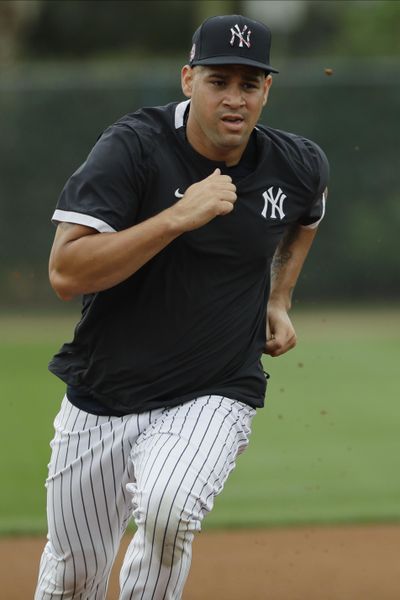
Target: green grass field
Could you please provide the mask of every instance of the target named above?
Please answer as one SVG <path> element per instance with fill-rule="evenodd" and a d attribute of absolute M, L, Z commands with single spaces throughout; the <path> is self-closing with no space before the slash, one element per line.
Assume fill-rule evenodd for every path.
<path fill-rule="evenodd" d="M 238 461 L 237 466 L 204 526 L 208 527 L 373 521 L 400 521 L 400 389 L 398 372 L 400 364 L 400 310 L 388 309 L 322 309 L 292 312 L 299 339 L 297 348 L 279 359 L 266 359 L 265 368 L 271 375 L 266 407 L 256 415 L 249 449 Z M 0 496 L 0 533 L 41 533 L 45 531 L 45 497 L 44 482 L 53 420 L 63 393 L 63 384 L 47 372 L 47 362 L 64 340 L 70 339 L 75 317 L 4 316 L 0 317 L 0 388 L 2 404 L 0 470 L 2 489 Z"/>

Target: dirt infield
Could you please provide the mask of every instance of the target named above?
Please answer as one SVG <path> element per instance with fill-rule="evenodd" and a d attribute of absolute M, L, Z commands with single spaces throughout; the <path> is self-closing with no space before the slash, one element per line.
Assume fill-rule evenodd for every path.
<path fill-rule="evenodd" d="M 183 600 L 400 600 L 400 526 L 383 526 L 365 526 L 281 529 L 200 533 L 195 542 L 193 564 Z M 1 538 L 0 543 L 1 596 L 5 600 L 32 600 L 39 558 L 44 541 L 40 538 Z M 111 579 L 108 600 L 116 600 L 118 596 L 118 566 L 129 540 L 126 536 Z"/>

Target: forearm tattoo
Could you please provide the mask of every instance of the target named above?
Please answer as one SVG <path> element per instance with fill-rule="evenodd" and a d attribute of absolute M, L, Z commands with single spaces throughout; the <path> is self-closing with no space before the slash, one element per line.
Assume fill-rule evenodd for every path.
<path fill-rule="evenodd" d="M 284 251 L 280 248 L 278 248 L 273 258 L 271 266 L 271 278 L 275 280 L 278 276 L 282 268 L 285 264 L 289 262 L 292 256 L 292 252 L 289 250 Z"/>
<path fill-rule="evenodd" d="M 286 233 L 277 248 L 273 257 L 271 265 L 271 277 L 273 280 L 277 278 L 282 269 L 291 259 L 293 255 L 291 248 L 292 245 L 297 236 L 297 228 L 290 228 Z"/>

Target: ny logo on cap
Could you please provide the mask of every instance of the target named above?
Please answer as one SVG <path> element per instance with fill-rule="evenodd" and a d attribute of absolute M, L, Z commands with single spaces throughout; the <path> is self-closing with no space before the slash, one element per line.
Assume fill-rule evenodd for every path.
<path fill-rule="evenodd" d="M 230 45 L 234 47 L 235 39 L 236 37 L 239 41 L 239 47 L 244 47 L 242 46 L 246 44 L 247 48 L 250 48 L 250 40 L 251 30 L 248 29 L 247 25 L 245 25 L 242 31 L 240 29 L 238 24 L 235 25 L 235 26 L 230 29 L 232 36 L 230 41 Z M 247 32 L 246 39 L 243 37 L 247 29 Z"/>

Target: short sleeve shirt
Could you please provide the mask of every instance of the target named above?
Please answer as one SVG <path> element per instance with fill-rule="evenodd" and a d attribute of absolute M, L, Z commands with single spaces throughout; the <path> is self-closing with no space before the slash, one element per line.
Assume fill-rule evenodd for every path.
<path fill-rule="evenodd" d="M 265 343 L 266 307 L 269 293 L 271 260 L 278 244 L 288 227 L 294 224 L 315 228 L 324 215 L 328 165 L 325 155 L 316 144 L 302 137 L 259 125 L 254 131 L 251 140 L 250 168 L 248 164 L 250 150 L 244 155 L 242 169 L 230 169 L 197 153 L 186 140 L 185 119 L 190 101 L 159 107 L 147 108 L 126 116 L 104 131 L 84 163 L 66 183 L 53 216 L 55 222 L 65 221 L 89 226 L 102 233 L 121 231 L 155 215 L 176 203 L 189 186 L 207 177 L 218 167 L 231 175 L 236 186 L 238 198 L 233 211 L 228 215 L 217 217 L 201 228 L 182 234 L 128 279 L 108 290 L 84 296 L 81 319 L 76 328 L 73 340 L 63 346 L 50 363 L 50 370 L 66 382 L 77 406 L 98 414 L 123 415 L 181 403 L 201 395 L 218 394 L 239 400 L 254 407 L 263 407 L 266 385 L 261 359 Z"/>

